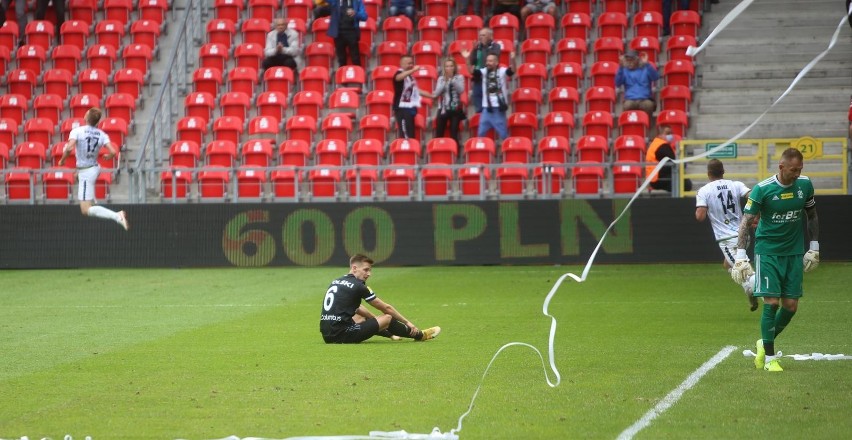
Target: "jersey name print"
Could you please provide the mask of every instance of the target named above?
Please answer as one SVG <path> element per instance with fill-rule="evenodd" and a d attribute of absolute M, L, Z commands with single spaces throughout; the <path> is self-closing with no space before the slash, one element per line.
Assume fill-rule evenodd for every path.
<path fill-rule="evenodd" d="M 760 219 L 756 233 L 757 242 L 755 248 L 755 253 L 769 255 L 799 255 L 804 254 L 804 226 L 806 219 L 805 209 L 815 206 L 813 184 L 807 176 L 801 176 L 789 186 L 783 186 L 777 179 L 775 175 L 759 183 L 752 191 L 744 211 L 750 214 L 760 214 Z"/>
<path fill-rule="evenodd" d="M 709 216 L 716 240 L 720 241 L 737 237 L 740 221 L 742 216 L 741 201 L 743 197 L 750 189 L 742 182 L 725 179 L 719 179 L 705 184 L 696 194 L 696 207 L 707 207 Z"/>
<path fill-rule="evenodd" d="M 347 327 L 354 324 L 353 317 L 361 303 L 361 300 L 370 301 L 375 298 L 375 294 L 367 287 L 365 283 L 357 278 L 351 273 L 337 279 L 333 280 L 326 292 L 322 308 L 320 322 L 320 330 L 323 336 L 334 337 L 345 331 Z"/>

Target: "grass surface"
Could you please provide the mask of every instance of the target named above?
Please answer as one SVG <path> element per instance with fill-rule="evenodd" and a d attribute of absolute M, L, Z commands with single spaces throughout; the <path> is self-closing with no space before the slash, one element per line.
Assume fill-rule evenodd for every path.
<path fill-rule="evenodd" d="M 495 351 L 511 340 L 533 344 L 546 355 L 550 320 L 541 314 L 543 299 L 561 273 L 582 271 L 580 267 L 463 267 L 376 268 L 369 285 L 420 327 L 439 325 L 445 330 L 437 340 L 421 343 L 375 338 L 356 346 L 324 345 L 317 329 L 321 303 L 328 282 L 346 271 L 336 268 L 1 271 L 0 280 L 0 438 L 86 436 L 101 439 L 212 439 L 229 435 L 277 438 L 311 435 L 367 434 L 370 430 L 422 432 L 455 428 Z M 464 421 L 461 439 L 544 439 L 615 438 L 725 346 L 734 344 L 738 349 L 635 437 L 641 439 L 716 438 L 840 438 L 852 431 L 852 361 L 782 361 L 785 372 L 773 375 L 757 370 L 741 353 L 759 337 L 759 312 L 749 313 L 746 299 L 718 265 L 595 266 L 585 284 L 565 282 L 549 308 L 558 321 L 555 357 L 563 381 L 557 388 L 548 388 L 539 358 L 529 348 L 509 347 L 494 363 L 470 415 Z M 785 353 L 852 353 L 849 287 L 852 282 L 852 264 L 825 264 L 805 278 L 805 296 L 796 317 L 776 344 Z M 772 423 L 754 424 L 768 415 Z"/>

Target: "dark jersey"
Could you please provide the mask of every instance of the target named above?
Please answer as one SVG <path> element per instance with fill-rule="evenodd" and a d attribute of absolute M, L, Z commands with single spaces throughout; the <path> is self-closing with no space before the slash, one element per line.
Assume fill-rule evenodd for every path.
<path fill-rule="evenodd" d="M 348 327 L 354 324 L 353 318 L 362 300 L 370 301 L 377 297 L 363 281 L 358 279 L 351 273 L 332 281 L 324 297 L 320 322 L 320 331 L 324 337 L 333 337 L 339 335 Z"/>

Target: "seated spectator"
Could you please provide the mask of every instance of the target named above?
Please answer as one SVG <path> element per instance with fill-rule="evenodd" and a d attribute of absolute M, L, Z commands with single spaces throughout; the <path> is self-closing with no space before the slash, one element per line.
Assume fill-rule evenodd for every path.
<path fill-rule="evenodd" d="M 628 50 L 621 58 L 621 64 L 615 77 L 616 87 L 624 87 L 624 95 L 623 110 L 641 110 L 645 112 L 651 117 L 656 107 L 653 95 L 653 83 L 659 79 L 659 74 L 656 68 L 648 62 L 648 58 L 646 53 L 639 55 L 634 50 Z"/>
<path fill-rule="evenodd" d="M 557 7 L 554 1 L 550 0 L 526 0 L 526 4 L 521 11 L 521 23 L 525 23 L 527 17 L 532 14 L 541 13 L 546 13 L 554 17 L 558 23 Z"/>
<path fill-rule="evenodd" d="M 658 127 L 657 131 L 657 135 L 651 142 L 646 151 L 646 176 L 650 176 L 653 170 L 662 159 L 667 157 L 672 160 L 676 159 L 676 140 L 669 126 L 663 125 Z M 669 162 L 659 170 L 658 174 L 650 179 L 650 188 L 663 190 L 671 192 L 673 185 L 672 169 L 676 164 Z M 683 191 L 692 191 L 692 181 L 685 178 Z"/>
<path fill-rule="evenodd" d="M 517 0 L 494 0 L 494 5 L 492 9 L 492 15 L 494 16 L 506 13 L 509 13 L 517 17 L 520 22 L 521 18 L 521 9 L 519 4 Z"/>
<path fill-rule="evenodd" d="M 313 12 L 315 20 L 316 19 L 329 16 L 331 15 L 331 7 L 326 0 L 314 0 L 314 7 Z"/>
<path fill-rule="evenodd" d="M 391 17 L 402 15 L 408 17 L 412 24 L 415 24 L 415 13 L 414 0 L 391 0 L 390 3 L 388 16 Z"/>
<path fill-rule="evenodd" d="M 264 53 L 265 58 L 262 64 L 262 69 L 265 70 L 271 67 L 281 66 L 290 68 L 294 72 L 294 77 L 298 77 L 298 58 L 302 52 L 301 41 L 298 31 L 287 27 L 286 22 L 283 18 L 276 18 L 274 21 L 274 29 L 270 32 L 267 35 Z"/>

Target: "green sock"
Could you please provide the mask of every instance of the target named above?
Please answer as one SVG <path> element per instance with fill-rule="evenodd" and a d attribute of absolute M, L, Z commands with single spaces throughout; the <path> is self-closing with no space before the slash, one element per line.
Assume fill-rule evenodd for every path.
<path fill-rule="evenodd" d="M 761 318 L 761 334 L 766 352 L 767 355 L 774 355 L 775 353 L 774 349 L 775 327 L 775 316 L 778 309 L 778 305 L 763 304 L 763 312 Z"/>
<path fill-rule="evenodd" d="M 795 311 L 791 311 L 781 306 L 775 317 L 774 323 L 775 329 L 774 336 L 776 337 L 781 334 L 781 333 L 789 323 L 795 314 Z"/>

